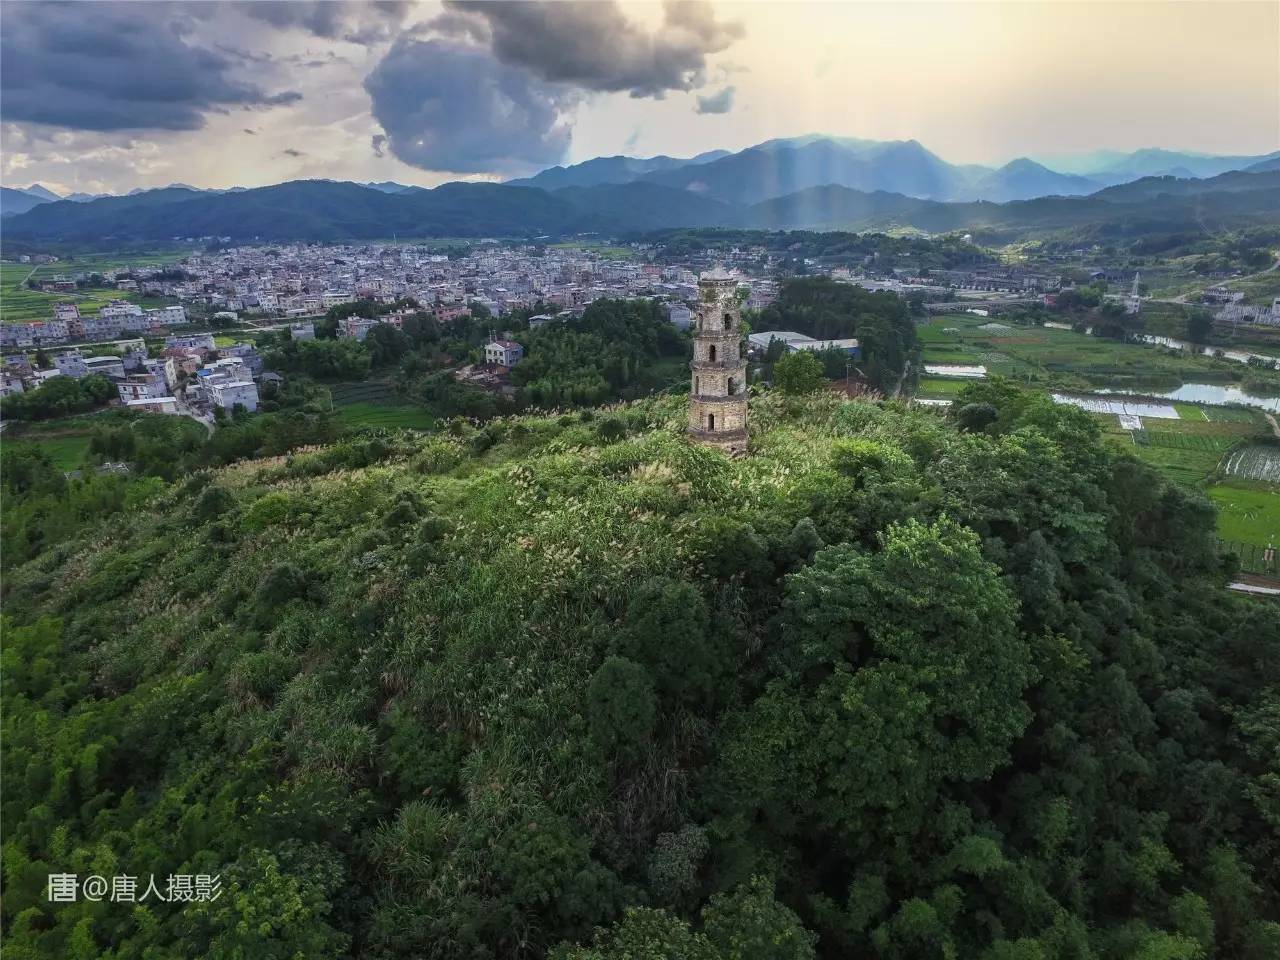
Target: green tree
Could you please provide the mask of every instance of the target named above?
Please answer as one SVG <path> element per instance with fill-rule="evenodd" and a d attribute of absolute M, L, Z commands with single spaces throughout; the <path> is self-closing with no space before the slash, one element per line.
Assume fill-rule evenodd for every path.
<path fill-rule="evenodd" d="M 651 678 L 643 666 L 621 657 L 609 657 L 592 677 L 587 689 L 587 709 L 592 735 L 606 750 L 630 750 L 643 743 L 651 733 L 655 717 L 655 704 Z"/>
<path fill-rule="evenodd" d="M 823 382 L 823 372 L 821 362 L 810 351 L 798 350 L 785 355 L 773 365 L 773 379 L 776 386 L 785 394 L 796 396 L 811 393 L 821 389 Z"/>

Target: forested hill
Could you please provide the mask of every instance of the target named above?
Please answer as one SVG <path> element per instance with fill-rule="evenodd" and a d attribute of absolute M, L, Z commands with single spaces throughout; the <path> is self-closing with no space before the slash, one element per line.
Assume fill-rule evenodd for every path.
<path fill-rule="evenodd" d="M 935 233 L 958 230 L 975 231 L 992 242 L 1090 226 L 1123 235 L 1155 230 L 1199 230 L 1280 223 L 1280 170 L 1251 173 L 1235 172 L 1200 181 L 1155 176 L 1089 196 L 1051 197 L 1009 202 L 942 202 L 882 191 L 869 192 L 833 184 L 809 187 L 755 203 L 725 201 L 693 189 L 641 181 L 549 189 L 493 183 L 447 183 L 433 189 L 407 188 L 395 194 L 352 183 L 319 180 L 295 181 L 255 189 L 217 193 L 177 187 L 82 202 L 52 201 L 3 219 L 6 239 L 24 243 L 103 245 L 223 236 L 238 240 L 289 240 L 334 241 L 398 237 L 533 237 L 596 233 L 612 235 L 677 227 L 715 226 L 760 229 L 871 229 L 910 228 Z"/>
<path fill-rule="evenodd" d="M 732 462 L 684 440 L 685 402 L 671 396 L 589 414 L 500 419 L 479 430 L 459 421 L 443 435 L 367 437 L 155 484 L 114 516 L 9 571 L 5 579 L 3 913 L 6 957 L 340 958 L 923 958 L 1148 960 L 1280 957 L 1280 791 L 1280 622 L 1274 606 L 1229 595 L 1208 504 L 1103 446 L 1088 414 L 995 384 L 968 387 L 955 422 L 899 405 L 768 393 L 751 399 L 752 455 Z M 48 903 L 51 873 L 221 876 L 223 895 L 209 903 Z M 7 500 L 47 482 L 31 461 L 5 479 Z"/>

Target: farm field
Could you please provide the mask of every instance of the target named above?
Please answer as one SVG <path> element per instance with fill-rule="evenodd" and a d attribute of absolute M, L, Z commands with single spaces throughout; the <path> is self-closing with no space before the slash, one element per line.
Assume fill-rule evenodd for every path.
<path fill-rule="evenodd" d="M 9 438 L 5 442 L 23 441 L 36 443 L 46 454 L 54 466 L 63 471 L 70 471 L 81 466 L 88 451 L 90 440 L 88 434 L 75 435 L 45 436 L 33 435 Z"/>
<path fill-rule="evenodd" d="M 548 245 L 553 249 L 577 249 L 588 250 L 599 257 L 617 260 L 626 260 L 633 259 L 636 254 L 631 248 L 585 242 L 564 241 Z"/>
<path fill-rule="evenodd" d="M 1181 484 L 1208 491 L 1220 508 L 1219 529 L 1223 539 L 1255 542 L 1239 535 L 1257 510 L 1255 491 L 1268 489 L 1268 485 L 1225 476 L 1225 466 L 1241 451 L 1261 448 L 1280 455 L 1280 449 L 1252 443 L 1269 434 L 1269 426 L 1260 412 L 1246 409 L 1201 406 L 1179 403 L 1174 405 L 1181 418 L 1176 420 L 1145 420 L 1142 430 L 1123 430 L 1114 415 L 1099 415 L 1098 420 L 1112 441 Z M 1270 489 L 1280 492 L 1280 485 L 1272 485 Z"/>
<path fill-rule="evenodd" d="M 1219 508 L 1218 528 L 1222 539 L 1261 546 L 1271 542 L 1280 544 L 1280 487 L 1273 484 L 1251 483 L 1231 480 L 1211 485 L 1206 492 Z"/>
<path fill-rule="evenodd" d="M 408 405 L 390 406 L 365 402 L 356 402 L 335 407 L 340 420 L 349 426 L 394 429 L 430 430 L 437 425 L 436 419 L 425 409 Z"/>
<path fill-rule="evenodd" d="M 1240 363 L 1200 356 L 1186 356 L 1157 346 L 1117 342 L 1070 331 L 1039 327 L 1012 327 L 1009 331 L 980 329 L 991 320 L 964 314 L 942 315 L 917 328 L 926 363 L 983 364 L 990 373 L 1009 377 L 1032 384 L 1079 389 L 1100 386 L 1120 388 L 1161 382 L 1174 386 L 1184 381 L 1228 382 L 1244 374 Z"/>
<path fill-rule="evenodd" d="M 919 383 L 917 391 L 918 396 L 929 398 L 952 399 L 966 386 L 974 381 L 970 380 L 942 378 L 936 377 L 922 377 Z"/>
<path fill-rule="evenodd" d="M 31 289 L 25 285 L 29 278 L 41 279 L 58 275 L 70 277 L 80 273 L 89 273 L 120 269 L 132 266 L 147 266 L 175 262 L 184 254 L 168 254 L 140 255 L 136 257 L 92 257 L 39 265 L 7 263 L 0 264 L 0 322 L 17 323 L 52 318 L 53 305 L 60 301 L 73 300 L 78 304 L 83 315 L 94 316 L 104 303 L 113 299 L 128 299 L 147 308 L 174 302 L 164 298 L 147 298 L 131 292 L 107 288 L 85 288 L 74 294 L 54 294 Z"/>
<path fill-rule="evenodd" d="M 99 420 L 100 414 L 88 414 L 48 420 L 29 422 L 10 422 L 0 437 L 0 458 L 2 458 L 4 445 L 16 442 L 35 443 L 47 454 L 54 465 L 64 471 L 75 469 L 82 465 L 89 446 L 91 429 Z"/>
<path fill-rule="evenodd" d="M 384 381 L 333 384 L 329 389 L 334 409 L 343 423 L 354 428 L 366 427 L 375 428 L 429 430 L 437 425 L 436 419 L 425 409 L 406 403 L 392 393 L 390 384 Z"/>

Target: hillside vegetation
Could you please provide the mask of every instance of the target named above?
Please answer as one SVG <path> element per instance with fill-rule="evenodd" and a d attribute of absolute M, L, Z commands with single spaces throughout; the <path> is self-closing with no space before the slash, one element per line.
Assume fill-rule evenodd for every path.
<path fill-rule="evenodd" d="M 1266 958 L 1280 955 L 1280 785 L 1280 622 L 1274 607 L 1227 594 L 1209 505 L 1105 447 L 1090 416 L 1042 397 L 992 394 L 959 410 L 958 425 L 899 405 L 772 393 L 752 398 L 752 455 L 735 461 L 686 443 L 682 400 L 660 397 L 596 413 L 498 419 L 480 431 L 459 421 L 441 435 L 382 434 L 153 483 L 120 511 L 11 570 L 5 581 L 3 862 L 5 957 L 377 958 L 836 958 Z M 220 874 L 225 893 L 213 903 L 47 903 L 46 875 Z M 5 478 L 10 498 L 39 478 Z"/>

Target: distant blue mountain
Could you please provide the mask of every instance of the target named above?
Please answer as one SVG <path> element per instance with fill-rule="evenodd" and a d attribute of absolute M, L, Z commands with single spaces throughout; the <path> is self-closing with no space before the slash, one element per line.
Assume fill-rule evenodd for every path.
<path fill-rule="evenodd" d="M 47 201 L 54 202 L 64 198 L 38 183 L 28 187 L 19 189 L 23 192 L 33 196 L 39 197 Z"/>
<path fill-rule="evenodd" d="M 924 199 L 956 201 L 985 199 L 1000 202 L 1046 196 L 1080 196 L 1101 188 L 1149 176 L 1209 177 L 1264 161 L 1271 157 L 1211 156 L 1152 149 L 1126 153 L 1104 150 L 1080 159 L 1069 171 L 1029 158 L 1019 158 L 999 168 L 973 164 L 951 164 L 914 141 L 883 141 L 816 134 L 773 139 L 731 154 L 719 150 L 684 161 L 665 156 L 646 158 L 619 156 L 597 158 L 567 167 L 554 167 L 511 184 L 555 188 L 649 181 L 727 203 L 755 203 L 817 186 L 838 185 L 865 192 L 886 191 Z"/>
<path fill-rule="evenodd" d="M 50 202 L 45 198 L 26 191 L 12 188 L 0 187 L 0 216 L 9 216 L 26 212 L 38 205 Z"/>
<path fill-rule="evenodd" d="M 1280 171 L 1280 153 L 1259 162 L 1243 168 L 1245 172 L 1255 173 L 1264 172 Z"/>
<path fill-rule="evenodd" d="M 1103 185 L 1089 177 L 1059 173 L 1027 158 L 1019 158 L 998 169 L 975 179 L 972 183 L 972 190 L 978 199 L 1000 202 L 1046 196 L 1077 196 L 1091 194 Z"/>
<path fill-rule="evenodd" d="M 508 181 L 510 185 L 557 189 L 568 187 L 584 187 L 632 182 L 650 173 L 690 165 L 701 165 L 728 155 L 728 151 L 716 150 L 685 159 L 662 156 L 635 158 L 623 156 L 601 157 L 568 166 L 556 166 L 542 171 L 535 176 Z"/>

